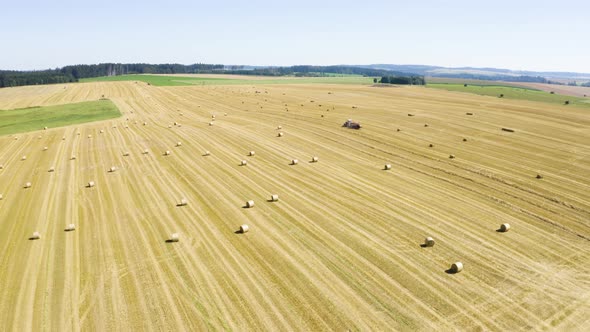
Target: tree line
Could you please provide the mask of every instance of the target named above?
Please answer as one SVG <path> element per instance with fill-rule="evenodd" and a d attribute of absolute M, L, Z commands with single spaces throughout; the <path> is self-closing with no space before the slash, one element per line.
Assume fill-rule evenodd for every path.
<path fill-rule="evenodd" d="M 394 78 L 395 84 L 423 84 L 424 78 L 420 76 L 416 76 L 394 71 L 350 66 L 321 66 L 301 65 L 285 67 L 267 67 L 247 69 L 243 66 L 225 66 L 221 64 L 193 64 L 189 65 L 175 64 L 156 64 L 134 63 L 127 64 L 117 63 L 102 63 L 90 65 L 73 65 L 60 68 L 37 71 L 0 71 L 0 88 L 26 85 L 49 84 L 76 82 L 80 79 L 107 76 L 112 76 L 134 74 L 181 74 L 216 73 L 265 76 L 299 76 L 314 77 L 331 76 L 335 74 L 346 75 L 360 75 L 370 77 L 381 77 Z"/>
<path fill-rule="evenodd" d="M 50 84 L 76 82 L 83 78 L 88 78 L 106 76 L 111 76 L 133 74 L 165 74 L 188 73 L 210 73 L 222 71 L 225 65 L 217 64 L 193 64 L 189 65 L 173 64 L 155 64 L 133 63 L 129 64 L 113 63 L 101 63 L 103 64 L 85 65 L 71 65 L 60 68 L 37 71 L 0 71 L 0 88 L 27 85 Z"/>
<path fill-rule="evenodd" d="M 256 68 L 252 70 L 238 69 L 227 71 L 227 73 L 236 74 L 252 75 L 271 76 L 297 76 L 314 77 L 331 76 L 335 74 L 344 75 L 358 75 L 371 77 L 396 74 L 402 76 L 406 74 L 386 70 L 348 66 L 323 66 L 301 65 L 294 65 L 296 66 L 282 67 L 276 67 Z"/>
<path fill-rule="evenodd" d="M 78 81 L 74 77 L 55 70 L 47 70 L 45 71 L 24 72 L 14 71 L 0 71 L 0 88 L 26 85 L 47 84 L 65 83 Z"/>
<path fill-rule="evenodd" d="M 412 75 L 414 76 L 384 76 L 380 79 L 379 83 L 386 84 L 410 85 L 425 85 L 425 80 L 423 76 L 418 76 Z M 374 82 L 377 83 L 375 78 Z"/>

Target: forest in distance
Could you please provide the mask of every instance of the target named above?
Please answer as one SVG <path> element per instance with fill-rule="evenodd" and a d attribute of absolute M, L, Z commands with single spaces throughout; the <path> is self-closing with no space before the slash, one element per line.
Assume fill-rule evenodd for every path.
<path fill-rule="evenodd" d="M 0 88 L 28 85 L 52 84 L 78 82 L 79 79 L 96 77 L 135 74 L 229 74 L 263 76 L 285 76 L 308 77 L 318 77 L 334 75 L 356 75 L 372 77 L 387 77 L 408 78 L 398 80 L 402 82 L 416 82 L 425 80 L 422 76 L 386 70 L 366 68 L 351 66 L 315 66 L 307 65 L 284 67 L 257 67 L 247 68 L 243 66 L 227 66 L 220 64 L 193 64 L 189 65 L 175 64 L 154 64 L 136 63 L 130 64 L 108 63 L 89 65 L 73 65 L 60 68 L 37 71 L 0 71 Z M 412 84 L 410 83 L 398 83 L 402 84 Z"/>

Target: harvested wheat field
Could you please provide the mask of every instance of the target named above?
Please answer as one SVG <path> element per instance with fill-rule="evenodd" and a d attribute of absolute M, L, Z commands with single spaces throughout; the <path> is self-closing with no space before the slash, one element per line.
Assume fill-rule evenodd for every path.
<path fill-rule="evenodd" d="M 26 331 L 31 330 L 268 330 L 278 331 L 363 330 L 590 330 L 590 113 L 587 108 L 502 99 L 416 87 L 379 88 L 367 86 L 306 84 L 156 87 L 140 82 L 106 82 L 0 89 L 0 109 L 71 103 L 109 98 L 124 115 L 116 119 L 9 135 L 0 138 L 0 330 Z M 362 123 L 360 131 L 341 127 L 347 118 Z M 459 262 L 463 270 L 453 275 L 451 265 Z M 511 231 L 499 231 L 506 222 Z M 257 203 L 246 209 L 248 200 Z"/>

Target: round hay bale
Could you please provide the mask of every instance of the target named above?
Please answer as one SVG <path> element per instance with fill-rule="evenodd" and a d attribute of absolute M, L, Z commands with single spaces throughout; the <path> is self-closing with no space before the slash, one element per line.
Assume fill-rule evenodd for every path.
<path fill-rule="evenodd" d="M 176 143 L 176 147 L 178 147 L 182 146 L 182 144 L 180 141 Z"/>
<path fill-rule="evenodd" d="M 392 164 L 385 164 L 384 166 L 384 170 L 390 170 L 392 166 L 390 165 Z"/>
<path fill-rule="evenodd" d="M 428 124 L 424 124 L 424 127 L 428 127 L 429 125 Z"/>
<path fill-rule="evenodd" d="M 273 202 L 275 202 L 279 200 L 279 196 L 276 194 L 272 194 L 271 197 L 270 201 L 271 200 Z"/>
<path fill-rule="evenodd" d="M 255 155 L 255 151 L 249 151 L 249 155 L 248 153 L 249 156 L 254 156 Z"/>
<path fill-rule="evenodd" d="M 205 151 L 204 156 L 209 156 L 210 155 L 210 151 Z"/>
<path fill-rule="evenodd" d="M 46 126 L 45 125 L 44 130 L 47 130 L 49 128 Z"/>
<path fill-rule="evenodd" d="M 224 116 L 227 116 L 229 114 L 225 113 L 224 112 Z"/>
<path fill-rule="evenodd" d="M 92 137 L 92 135 L 89 134 L 88 137 L 90 140 Z"/>
<path fill-rule="evenodd" d="M 454 159 L 456 157 L 452 154 L 450 154 L 449 157 L 450 159 Z"/>
<path fill-rule="evenodd" d="M 30 188 L 32 186 L 31 182 L 26 182 L 24 186 L 24 188 Z"/>
<path fill-rule="evenodd" d="M 114 166 L 111 166 L 109 170 L 110 173 L 111 171 L 111 173 L 116 171 L 118 169 Z"/>
<path fill-rule="evenodd" d="M 168 125 L 168 128 L 172 128 L 172 125 Z"/>
<path fill-rule="evenodd" d="M 277 125 L 277 130 L 283 129 L 282 128 L 282 127 L 280 124 L 278 127 Z"/>
<path fill-rule="evenodd" d="M 126 151 L 127 152 L 123 152 L 123 156 L 129 156 L 130 154 L 130 153 Z"/>
<path fill-rule="evenodd" d="M 463 138 L 462 140 L 463 142 L 467 142 L 467 138 Z"/>
<path fill-rule="evenodd" d="M 74 231 L 76 228 L 75 224 L 68 224 L 65 229 L 65 231 Z"/>
<path fill-rule="evenodd" d="M 143 154 L 149 154 L 149 150 L 147 149 L 146 148 L 143 152 Z"/>
<path fill-rule="evenodd" d="M 43 151 L 47 151 L 48 149 L 48 148 L 46 145 L 43 149 Z"/>
<path fill-rule="evenodd" d="M 247 208 L 251 208 L 254 207 L 254 201 L 252 200 L 250 200 L 246 202 L 246 206 Z"/>
<path fill-rule="evenodd" d="M 245 160 L 241 160 L 240 166 L 246 166 L 247 165 L 247 161 Z"/>
<path fill-rule="evenodd" d="M 174 122 L 174 126 L 177 126 L 179 124 L 176 122 Z"/>
<path fill-rule="evenodd" d="M 72 155 L 70 159 L 71 160 L 76 160 L 76 156 L 74 155 Z"/>
<path fill-rule="evenodd" d="M 179 234 L 177 233 L 172 233 L 170 236 L 169 242 L 179 242 Z"/>
<path fill-rule="evenodd" d="M 291 165 L 297 165 L 298 164 L 298 160 L 296 159 L 294 159 L 291 161 Z"/>
<path fill-rule="evenodd" d="M 89 181 L 87 185 L 88 188 L 94 187 L 95 186 L 95 182 L 93 181 Z"/>
<path fill-rule="evenodd" d="M 245 224 L 244 224 L 240 226 L 240 228 L 239 232 L 243 234 L 244 233 L 248 232 L 249 230 L 249 226 Z"/>
<path fill-rule="evenodd" d="M 311 158 L 311 162 L 315 163 L 319 161 L 319 158 L 316 156 L 314 156 Z"/>
<path fill-rule="evenodd" d="M 0 195 L 0 200 L 4 199 L 3 198 L 3 195 L 1 193 Z"/>
<path fill-rule="evenodd" d="M 40 239 L 40 233 L 36 231 L 34 232 L 33 233 L 30 239 L 35 240 Z"/>
<path fill-rule="evenodd" d="M 430 149 L 431 148 L 435 146 L 433 144 L 429 144 Z"/>
<path fill-rule="evenodd" d="M 542 175 L 538 174 L 536 175 L 536 179 L 541 179 L 544 177 Z"/>
<path fill-rule="evenodd" d="M 398 128 L 397 129 L 396 131 L 399 132 L 402 130 Z"/>
<path fill-rule="evenodd" d="M 462 271 L 463 269 L 463 264 L 460 262 L 456 262 L 452 264 L 450 270 L 453 273 L 458 273 Z"/>
<path fill-rule="evenodd" d="M 167 150 L 164 152 L 165 157 L 166 156 L 167 156 L 171 154 L 171 151 Z"/>
<path fill-rule="evenodd" d="M 283 137 L 284 133 L 283 135 L 283 132 L 279 132 L 277 136 L 279 137 Z"/>
<path fill-rule="evenodd" d="M 215 119 L 215 115 L 211 115 L 211 118 L 214 119 Z"/>
<path fill-rule="evenodd" d="M 508 223 L 503 223 L 500 227 L 500 232 L 508 232 L 510 229 L 510 224 Z"/>
<path fill-rule="evenodd" d="M 48 171 L 49 172 L 54 172 L 55 170 L 55 168 L 54 167 L 50 167 Z"/>
<path fill-rule="evenodd" d="M 23 159 L 23 161 L 27 159 L 27 158 L 24 154 L 21 158 L 22 161 Z"/>
<path fill-rule="evenodd" d="M 82 134 L 79 132 L 78 131 L 77 136 L 80 136 Z"/>
<path fill-rule="evenodd" d="M 209 126 L 213 126 L 214 123 L 213 122 L 209 122 Z"/>
<path fill-rule="evenodd" d="M 3 169 L 4 168 L 2 164 L 0 164 L 0 169 Z"/>
<path fill-rule="evenodd" d="M 62 140 L 66 140 L 66 137 L 64 136 L 63 135 Z"/>
<path fill-rule="evenodd" d="M 426 237 L 425 240 L 424 246 L 427 247 L 433 247 L 435 243 L 432 237 Z"/>
<path fill-rule="evenodd" d="M 176 205 L 180 206 L 184 206 L 188 205 L 188 200 L 186 198 L 182 198 L 178 204 Z"/>
<path fill-rule="evenodd" d="M 101 134 L 105 132 L 104 131 L 102 128 L 100 131 Z"/>
<path fill-rule="evenodd" d="M 143 125 L 146 126 L 147 124 L 147 122 L 143 122 Z"/>

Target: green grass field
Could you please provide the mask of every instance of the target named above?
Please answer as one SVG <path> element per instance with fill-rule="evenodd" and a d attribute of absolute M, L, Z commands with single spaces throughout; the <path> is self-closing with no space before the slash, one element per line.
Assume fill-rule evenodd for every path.
<path fill-rule="evenodd" d="M 332 84 L 373 84 L 373 77 L 355 76 L 351 75 L 327 77 L 287 77 L 259 79 L 214 78 L 196 77 L 169 76 L 159 75 L 122 75 L 116 76 L 91 78 L 81 79 L 80 82 L 128 81 L 140 81 L 148 83 L 155 86 L 176 86 L 199 85 L 222 85 L 271 84 L 311 84 L 315 83 Z"/>
<path fill-rule="evenodd" d="M 80 83 L 91 82 L 99 82 L 122 81 L 139 81 L 151 84 L 157 86 L 180 86 L 206 84 L 208 85 L 213 84 L 220 84 L 220 82 L 227 81 L 227 79 L 211 78 L 201 78 L 185 77 L 171 76 L 149 75 L 122 75 L 118 76 L 110 76 L 91 78 L 80 79 Z"/>
<path fill-rule="evenodd" d="M 20 133 L 29 131 L 40 130 L 45 127 L 54 128 L 74 124 L 97 121 L 122 116 L 117 107 L 109 100 L 94 101 L 52 106 L 21 108 L 23 109 L 0 110 L 0 136 L 9 134 Z"/>
<path fill-rule="evenodd" d="M 498 97 L 503 93 L 503 98 L 524 100 L 551 103 L 564 105 L 565 101 L 569 101 L 570 105 L 574 105 L 590 107 L 590 101 L 587 99 L 577 97 L 560 95 L 528 88 L 499 85 L 478 85 L 468 84 L 466 87 L 462 84 L 434 83 L 429 83 L 426 87 L 431 88 L 442 89 L 450 91 L 454 91 L 472 93 L 480 95 Z"/>
<path fill-rule="evenodd" d="M 462 85 L 465 84 L 479 86 L 486 86 L 490 85 L 495 86 L 517 87 L 528 88 L 524 85 L 520 84 L 518 82 L 495 81 L 487 80 L 467 79 L 459 78 L 434 77 L 425 77 L 427 84 L 458 84 Z"/>

